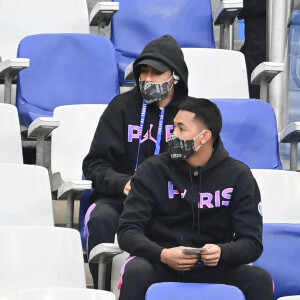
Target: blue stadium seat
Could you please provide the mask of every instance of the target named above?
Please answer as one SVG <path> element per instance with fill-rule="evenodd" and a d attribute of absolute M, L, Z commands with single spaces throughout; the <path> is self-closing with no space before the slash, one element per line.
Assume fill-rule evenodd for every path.
<path fill-rule="evenodd" d="M 264 224 L 263 233 L 264 250 L 262 255 L 253 265 L 261 267 L 267 270 L 271 275 L 273 279 L 275 287 L 275 299 L 285 296 L 296 295 L 300 295 L 300 267 L 299 269 L 300 261 L 300 224 L 268 223 L 270 224 Z"/>
<path fill-rule="evenodd" d="M 116 50 L 119 64 L 119 81 L 124 84 L 124 73 L 126 68 L 140 53 L 148 42 L 166 34 L 171 34 L 178 42 L 181 47 L 187 47 L 215 48 L 213 32 L 213 26 L 211 0 L 191 0 L 187 2 L 180 0 L 152 0 L 151 2 L 136 0 L 118 0 L 120 3 L 120 9 L 115 15 L 112 20 L 112 29 L 111 38 Z"/>
<path fill-rule="evenodd" d="M 221 111 L 223 119 L 223 127 L 221 133 L 222 140 L 226 148 L 231 156 L 243 162 L 253 169 L 282 169 L 279 152 L 278 135 L 275 115 L 271 106 L 267 103 L 263 101 L 255 99 L 213 99 Z"/>
<path fill-rule="evenodd" d="M 47 117 L 51 116 L 55 107 L 63 105 L 78 104 L 107 104 L 113 97 L 119 93 L 119 86 L 117 74 L 117 62 L 114 48 L 110 40 L 102 36 L 87 34 L 43 34 L 29 36 L 23 39 L 19 46 L 18 53 L 18 57 L 23 57 L 30 58 L 31 62 L 31 66 L 20 73 L 18 77 L 17 106 L 19 112 L 20 124 L 26 127 L 35 119 L 39 117 Z"/>
<path fill-rule="evenodd" d="M 227 300 L 245 300 L 243 293 L 236 287 L 227 285 L 219 284 L 192 283 L 167 282 L 162 283 L 157 283 L 150 286 L 146 294 L 145 300 L 183 300 L 187 299 L 192 300 L 220 300 L 218 299 Z"/>
<path fill-rule="evenodd" d="M 28 0 L 24 1 L 14 0 L 0 0 L 0 56 L 3 62 L 0 62 L 0 68 L 1 78 L 10 75 L 6 79 L 12 80 L 18 72 L 29 66 L 29 61 L 25 61 L 20 59 L 16 59 L 18 45 L 22 39 L 29 35 L 47 33 L 90 33 L 89 26 L 89 18 L 86 0 Z M 10 86 L 7 81 L 5 84 L 5 94 L 4 99 L 6 103 L 11 103 L 15 104 L 15 85 L 14 83 L 12 92 Z M 4 85 L 0 84 L 0 100 L 3 100 L 3 93 Z"/>

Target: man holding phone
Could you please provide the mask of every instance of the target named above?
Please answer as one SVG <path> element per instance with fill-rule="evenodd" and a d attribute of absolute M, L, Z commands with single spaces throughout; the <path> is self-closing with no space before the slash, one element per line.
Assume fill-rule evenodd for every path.
<path fill-rule="evenodd" d="M 262 217 L 260 213 L 260 192 L 251 171 L 245 164 L 230 157 L 224 147 L 219 134 L 222 127 L 222 119 L 220 111 L 214 103 L 206 99 L 188 97 L 179 105 L 179 111 L 174 119 L 174 131 L 169 138 L 169 147 L 168 152 L 149 159 L 143 163 L 133 177 L 131 183 L 131 190 L 125 202 L 124 210 L 121 216 L 118 231 L 119 247 L 136 257 L 130 259 L 125 266 L 119 300 L 144 300 L 148 288 L 152 283 L 170 281 L 209 283 L 219 283 L 233 285 L 241 289 L 247 300 L 274 300 L 272 278 L 265 270 L 248 265 L 262 254 Z"/>

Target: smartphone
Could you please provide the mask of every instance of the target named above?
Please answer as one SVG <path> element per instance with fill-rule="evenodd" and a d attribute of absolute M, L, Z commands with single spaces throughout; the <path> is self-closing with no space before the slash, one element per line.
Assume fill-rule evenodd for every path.
<path fill-rule="evenodd" d="M 186 254 L 198 254 L 208 249 L 206 248 L 185 248 L 187 249 L 183 249 L 182 252 Z"/>

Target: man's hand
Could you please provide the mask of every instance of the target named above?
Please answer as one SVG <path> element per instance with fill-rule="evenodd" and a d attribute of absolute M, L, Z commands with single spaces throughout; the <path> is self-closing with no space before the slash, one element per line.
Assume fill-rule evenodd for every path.
<path fill-rule="evenodd" d="M 221 249 L 218 245 L 212 244 L 207 244 L 202 247 L 208 249 L 204 251 L 201 253 L 201 258 L 204 264 L 208 266 L 217 266 L 221 256 Z"/>
<path fill-rule="evenodd" d="M 129 180 L 126 184 L 124 188 L 123 193 L 127 196 L 129 193 L 131 189 L 131 180 Z"/>
<path fill-rule="evenodd" d="M 181 251 L 186 248 L 190 248 L 191 247 L 187 247 L 179 246 L 181 247 L 176 247 L 167 249 L 167 248 L 163 249 L 161 253 L 161 261 L 169 266 L 174 269 L 180 271 L 187 271 L 191 269 L 199 260 L 200 256 L 200 254 L 185 254 Z"/>

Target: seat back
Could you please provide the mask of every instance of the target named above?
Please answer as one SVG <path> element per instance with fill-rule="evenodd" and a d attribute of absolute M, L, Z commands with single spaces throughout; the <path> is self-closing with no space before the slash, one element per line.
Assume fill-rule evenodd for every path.
<path fill-rule="evenodd" d="M 145 300 L 183 300 L 187 299 L 192 300 L 204 300 L 208 299 L 213 300 L 245 300 L 243 293 L 236 287 L 227 285 L 219 284 L 192 283 L 167 282 L 158 283 L 151 285 L 147 291 Z"/>
<path fill-rule="evenodd" d="M 271 223 L 269 224 L 264 224 L 263 231 L 263 238 L 264 250 L 261 256 L 253 265 L 261 267 L 267 270 L 271 275 L 273 279 L 275 288 L 274 295 L 276 299 L 280 297 L 294 295 L 300 295 L 300 286 L 299 282 L 300 274 L 300 267 L 299 269 L 300 259 L 299 255 L 300 249 L 300 224 L 279 224 Z"/>
<path fill-rule="evenodd" d="M 18 293 L 18 300 L 114 300 L 116 299 L 113 293 L 107 291 L 91 289 L 83 288 L 37 288 L 35 289 L 31 289 L 23 290 Z"/>
<path fill-rule="evenodd" d="M 199 47 L 214 48 L 213 26 L 212 15 L 211 0 L 191 0 L 187 2 L 179 0 L 152 0 L 150 5 L 148 1 L 132 0 L 117 0 L 120 4 L 120 10 L 113 16 L 111 37 L 117 53 L 119 64 L 119 76 L 120 82 L 124 82 L 124 72 L 126 68 L 141 52 L 147 43 L 166 34 L 172 35 L 178 42 L 181 47 Z"/>
<path fill-rule="evenodd" d="M 258 184 L 260 190 L 262 202 L 262 210 L 264 223 L 300 223 L 300 173 L 291 171 L 277 170 L 268 170 L 252 169 L 252 172 Z"/>
<path fill-rule="evenodd" d="M 7 58 L 12 58 L 16 57 L 19 43 L 25 36 L 42 33 L 89 33 L 88 13 L 86 0 L 28 0 L 24 1 L 14 0 L 0 0 L 0 55 L 2 59 Z"/>
<path fill-rule="evenodd" d="M 263 101 L 255 99 L 214 99 L 222 114 L 223 122 L 223 127 L 221 133 L 222 140 L 230 156 L 243 162 L 253 169 L 282 169 L 282 165 L 280 160 L 276 119 L 273 109 L 269 104 Z"/>
<path fill-rule="evenodd" d="M 19 46 L 18 57 L 26 57 L 31 59 L 31 67 L 22 71 L 18 77 L 17 106 L 19 113 L 21 125 L 27 126 L 36 118 L 42 116 L 52 116 L 54 108 L 62 105 L 81 104 L 90 104 L 109 103 L 110 100 L 119 93 L 119 87 L 117 73 L 117 65 L 115 51 L 110 40 L 102 36 L 87 34 L 44 34 L 29 36 L 22 40 Z"/>
<path fill-rule="evenodd" d="M 85 279 L 84 264 L 79 233 L 77 230 L 63 228 L 49 227 L 42 227 L 19 226 L 15 227 L 0 227 L 0 234 L 2 242 L 0 260 L 0 295 L 1 299 L 8 299 L 12 300 L 17 299 L 17 295 L 18 291 L 31 288 L 48 287 L 70 287 L 85 288 L 86 284 Z"/>
<path fill-rule="evenodd" d="M 31 165 L 16 164 L 0 163 L 0 171 L 1 193 L 0 204 L 1 208 L 0 217 L 0 226 L 15 226 L 19 225 L 24 226 L 54 226 L 54 222 L 51 192 L 48 173 L 46 169 L 42 167 Z"/>
<path fill-rule="evenodd" d="M 20 132 L 19 121 L 18 115 L 16 107 L 9 104 L 0 103 L 0 163 L 16 163 L 23 164 L 23 158 Z"/>
<path fill-rule="evenodd" d="M 211 98 L 247 99 L 249 96 L 247 73 L 244 55 L 237 51 L 218 49 L 196 48 L 182 48 L 184 54 L 184 58 L 189 71 L 189 79 L 188 81 L 189 95 L 194 97 Z"/>
<path fill-rule="evenodd" d="M 85 156 L 87 155 L 99 121 L 100 117 L 107 106 L 106 104 L 87 104 L 83 105 L 73 105 L 61 106 L 54 109 L 54 117 L 60 120 L 60 126 L 52 132 L 51 155 L 51 169 L 52 173 L 60 173 L 64 182 L 72 180 L 78 180 L 82 179 L 82 162 Z"/>

